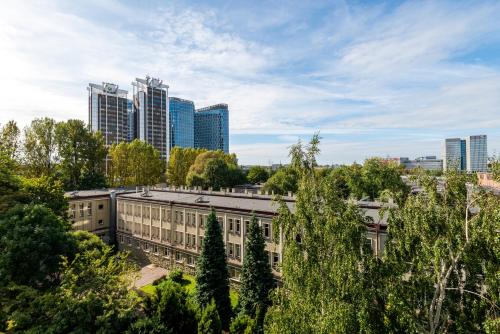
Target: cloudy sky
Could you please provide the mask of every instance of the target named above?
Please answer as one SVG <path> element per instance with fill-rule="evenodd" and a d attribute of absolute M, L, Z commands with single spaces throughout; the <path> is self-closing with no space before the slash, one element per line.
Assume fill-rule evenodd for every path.
<path fill-rule="evenodd" d="M 320 163 L 346 163 L 363 160 L 370 156 L 405 156 L 440 155 L 442 141 L 445 137 L 487 133 L 490 156 L 500 150 L 500 1 L 387 1 L 189 1 L 2 1 L 0 16 L 0 124 L 14 118 L 23 127 L 36 117 L 49 116 L 59 120 L 71 118 L 87 119 L 87 86 L 89 82 L 113 82 L 130 91 L 132 79 L 148 74 L 162 79 L 171 86 L 170 95 L 193 100 L 197 108 L 225 101 L 230 107 L 230 151 L 237 153 L 242 164 L 286 162 L 288 146 L 300 139 L 306 141 L 318 130 L 322 138 Z"/>

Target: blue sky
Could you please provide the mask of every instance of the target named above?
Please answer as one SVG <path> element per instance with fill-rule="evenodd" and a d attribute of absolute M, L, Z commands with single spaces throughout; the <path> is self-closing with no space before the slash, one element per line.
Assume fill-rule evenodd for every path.
<path fill-rule="evenodd" d="M 87 119 L 87 83 L 92 82 L 113 82 L 130 91 L 130 83 L 136 77 L 152 76 L 161 78 L 171 86 L 171 95 L 193 100 L 198 108 L 223 101 L 230 106 L 230 151 L 237 153 L 242 164 L 287 162 L 288 147 L 299 139 L 306 141 L 318 130 L 322 138 L 320 163 L 348 163 L 372 156 L 407 156 L 440 155 L 442 141 L 444 137 L 487 133 L 490 156 L 500 149 L 500 3 L 495 1 L 268 1 L 8 1 L 2 3 L 0 20 L 0 124 L 15 118 L 22 127 L 35 117 L 49 116 L 59 120 L 71 118 Z"/>

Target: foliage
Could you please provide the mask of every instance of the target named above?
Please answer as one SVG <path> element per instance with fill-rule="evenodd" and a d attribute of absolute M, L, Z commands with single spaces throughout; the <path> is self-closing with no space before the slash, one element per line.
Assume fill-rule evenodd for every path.
<path fill-rule="evenodd" d="M 59 281 L 59 274 L 62 263 L 62 256 L 72 257 L 75 251 L 75 242 L 68 233 L 70 227 L 68 223 L 43 206 L 39 205 L 18 205 L 6 213 L 0 220 L 0 277 L 0 286 L 5 286 L 11 283 L 41 288 L 52 286 Z"/>
<path fill-rule="evenodd" d="M 111 166 L 109 171 L 110 183 L 116 186 L 131 185 L 152 185 L 158 182 L 162 173 L 163 163 L 160 158 L 159 152 L 150 144 L 140 140 L 136 139 L 130 143 L 122 142 L 118 144 L 113 144 L 109 150 L 109 154 L 111 161 Z"/>
<path fill-rule="evenodd" d="M 249 170 L 247 176 L 248 183 L 249 182 L 255 184 L 266 182 L 269 177 L 269 173 L 268 173 L 267 169 L 261 166 L 252 166 Z"/>
<path fill-rule="evenodd" d="M 494 180 L 498 182 L 500 182 L 500 158 L 496 157 L 498 156 L 493 156 L 490 160 L 490 169 Z"/>
<path fill-rule="evenodd" d="M 64 195 L 64 191 L 62 182 L 54 178 L 45 176 L 43 176 L 36 178 L 29 178 L 21 177 L 21 187 L 20 191 L 22 192 L 24 198 L 23 202 L 30 204 L 41 204 L 50 209 L 57 215 L 61 217 L 66 217 L 67 214 L 68 204 L 67 200 Z"/>
<path fill-rule="evenodd" d="M 52 176 L 55 171 L 57 146 L 56 139 L 56 123 L 53 119 L 45 117 L 47 118 L 36 119 L 32 121 L 30 127 L 25 128 L 24 133 L 24 163 L 27 171 L 27 175 L 31 177 Z"/>
<path fill-rule="evenodd" d="M 222 233 L 220 225 L 217 221 L 215 212 L 212 208 L 205 225 L 205 234 L 201 252 L 197 262 L 196 281 L 196 299 L 201 307 L 206 307 L 213 298 L 217 306 L 217 310 L 221 320 L 222 328 L 229 329 L 229 321 L 231 314 L 231 308 L 229 294 L 229 282 L 226 258 L 226 254 L 222 237 Z"/>
<path fill-rule="evenodd" d="M 222 332 L 221 323 L 217 309 L 216 305 L 213 298 L 210 303 L 203 308 L 199 323 L 198 324 L 198 334 L 219 334 Z"/>
<path fill-rule="evenodd" d="M 497 235 L 500 228 L 500 198 L 483 192 L 468 194 L 466 184 L 468 176 L 452 171 L 446 174 L 446 180 L 442 192 L 438 191 L 436 179 L 430 176 L 423 175 L 418 182 L 425 188 L 426 192 L 410 196 L 400 209 L 394 209 L 390 212 L 388 241 L 386 248 L 386 262 L 391 275 L 388 279 L 388 307 L 385 318 L 387 326 L 395 331 L 408 330 L 415 332 L 480 332 L 486 330 L 483 326 L 485 319 L 498 319 L 500 310 L 499 297 L 500 240 Z M 495 320 L 488 320 L 487 325 L 491 324 Z"/>
<path fill-rule="evenodd" d="M 331 187 L 338 189 L 342 198 L 347 199 L 350 194 L 350 189 L 349 182 L 351 181 L 349 177 L 351 168 L 356 168 L 356 165 L 353 165 L 353 167 L 349 166 L 343 166 L 336 168 L 331 169 L 327 177 L 330 183 L 331 183 Z"/>
<path fill-rule="evenodd" d="M 207 151 L 206 149 L 196 148 L 190 148 L 174 147 L 171 152 L 169 158 L 166 174 L 167 180 L 170 185 L 177 186 L 181 186 L 186 185 L 186 178 L 190 168 L 194 163 L 198 155 Z"/>
<path fill-rule="evenodd" d="M 185 290 L 181 285 L 170 280 L 165 280 L 157 286 L 154 295 L 146 298 L 144 307 L 144 311 L 146 318 L 138 320 L 130 329 L 130 333 L 196 333 L 197 329 L 197 325 L 196 310 L 195 306 L 191 303 Z"/>
<path fill-rule="evenodd" d="M 9 120 L 0 130 L 0 151 L 12 160 L 16 160 L 18 156 L 20 138 L 20 131 L 17 124 L 14 120 Z"/>
<path fill-rule="evenodd" d="M 294 213 L 281 201 L 278 215 L 273 222 L 275 234 L 281 229 L 283 233 L 282 287 L 277 288 L 273 298 L 273 304 L 267 312 L 265 323 L 265 333 L 329 333 L 378 332 L 382 330 L 382 320 L 383 300 L 379 295 L 378 261 L 371 254 L 365 243 L 366 219 L 361 211 L 355 205 L 343 200 L 341 191 L 325 177 L 315 172 L 319 138 L 315 135 L 309 145 L 305 148 L 299 143 L 291 148 L 292 164 L 299 177 L 297 197 Z"/>
<path fill-rule="evenodd" d="M 183 272 L 179 269 L 173 269 L 169 274 L 169 279 L 170 279 L 174 282 L 181 284 L 183 281 Z"/>
<path fill-rule="evenodd" d="M 14 330 L 21 331 L 59 333 L 73 332 L 78 333 L 121 333 L 126 329 L 134 316 L 138 300 L 129 290 L 131 279 L 130 273 L 133 269 L 126 259 L 126 255 L 119 253 L 115 255 L 110 247 L 103 244 L 97 236 L 88 234 L 87 236 L 80 235 L 80 239 L 85 240 L 90 244 L 102 244 L 95 248 L 79 247 L 83 251 L 77 254 L 73 261 L 64 261 L 61 273 L 61 284 L 53 290 L 41 293 L 36 293 L 31 289 L 22 288 L 18 295 L 17 302 L 11 307 L 12 313 L 12 320 L 15 325 Z"/>
<path fill-rule="evenodd" d="M 253 216 L 249 226 L 245 248 L 245 255 L 241 275 L 241 282 L 239 298 L 240 303 L 241 313 L 255 318 L 257 309 L 264 315 L 269 305 L 269 292 L 274 286 L 274 282 L 271 269 L 269 264 L 268 257 L 265 251 L 265 242 L 262 230 L 258 225 L 257 218 Z M 257 324 L 258 328 L 262 329 L 263 323 L 261 322 Z"/>
<path fill-rule="evenodd" d="M 288 167 L 282 167 L 275 172 L 266 182 L 263 188 L 264 191 L 274 192 L 276 194 L 286 195 L 290 191 L 294 193 L 297 191 L 298 174 L 294 168 Z"/>
<path fill-rule="evenodd" d="M 65 189 L 71 190 L 92 189 L 105 186 L 104 180 L 104 163 L 107 151 L 104 145 L 104 141 L 103 136 L 99 133 L 93 133 L 87 128 L 83 121 L 77 120 L 67 120 L 69 121 L 56 123 L 55 136 L 57 147 L 58 157 L 60 162 L 58 167 L 65 184 Z"/>
<path fill-rule="evenodd" d="M 14 169 L 15 163 L 8 155 L 3 152 L 0 152 L 0 216 L 9 209 L 22 200 L 22 195 L 20 192 L 21 182 L 19 178 L 13 173 Z"/>
<path fill-rule="evenodd" d="M 233 334 L 251 334 L 255 333 L 256 329 L 256 321 L 249 316 L 247 315 L 241 315 L 241 314 L 233 320 L 230 327 L 230 333 Z"/>
<path fill-rule="evenodd" d="M 230 187 L 244 182 L 245 178 L 241 169 L 237 164 L 237 160 L 235 154 L 227 154 L 219 150 L 217 151 L 209 151 L 199 154 L 190 168 L 186 178 L 186 182 L 188 186 L 200 186 L 206 189 L 211 187 L 215 190 L 219 190 L 222 187 Z"/>

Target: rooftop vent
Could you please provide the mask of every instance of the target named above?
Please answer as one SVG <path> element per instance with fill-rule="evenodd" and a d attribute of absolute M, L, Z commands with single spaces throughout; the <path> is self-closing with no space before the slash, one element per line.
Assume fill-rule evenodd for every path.
<path fill-rule="evenodd" d="M 202 196 L 198 197 L 195 201 L 195 203 L 209 203 L 209 200 L 204 197 L 205 196 Z"/>

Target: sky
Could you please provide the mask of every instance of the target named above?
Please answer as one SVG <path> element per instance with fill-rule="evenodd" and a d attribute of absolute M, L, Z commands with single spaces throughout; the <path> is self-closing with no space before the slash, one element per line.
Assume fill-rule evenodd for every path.
<path fill-rule="evenodd" d="M 488 134 L 488 151 L 491 156 L 500 151 L 500 2 L 496 1 L 262 1 L 102 1 L 3 1 L 0 16 L 0 124 L 14 118 L 22 128 L 35 118 L 49 116 L 59 121 L 74 118 L 88 120 L 87 83 L 113 82 L 132 93 L 131 83 L 136 77 L 157 76 L 170 86 L 169 95 L 193 100 L 197 108 L 219 103 L 228 103 L 230 111 L 230 151 L 236 153 L 241 164 L 287 163 L 289 146 L 300 140 L 306 142 L 318 131 L 321 139 L 319 163 L 326 164 L 360 162 L 369 157 L 441 155 L 443 138 Z"/>

